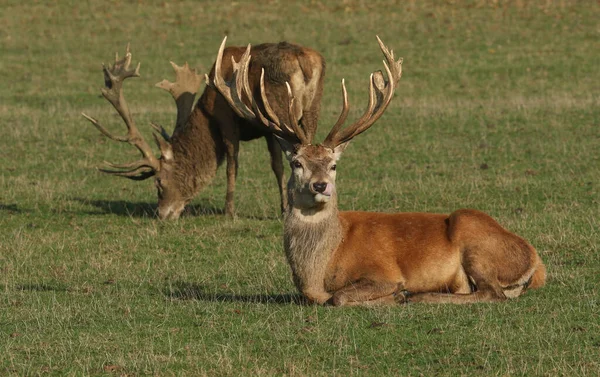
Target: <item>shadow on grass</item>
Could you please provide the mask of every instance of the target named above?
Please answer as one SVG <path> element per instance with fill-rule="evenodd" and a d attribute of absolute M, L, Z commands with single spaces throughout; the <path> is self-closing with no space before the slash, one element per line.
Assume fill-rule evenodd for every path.
<path fill-rule="evenodd" d="M 47 292 L 51 291 L 58 292 L 66 292 L 68 289 L 66 285 L 58 284 L 34 283 L 36 284 L 25 284 L 17 285 L 14 289 L 24 291 Z"/>
<path fill-rule="evenodd" d="M 118 200 L 91 200 L 83 198 L 74 198 L 75 201 L 85 204 L 93 206 L 101 210 L 103 214 L 114 214 L 120 216 L 150 218 L 157 217 L 158 207 L 156 203 L 138 202 L 134 202 Z M 224 210 L 208 204 L 201 203 L 199 204 L 187 205 L 181 217 L 190 216 L 215 215 L 220 215 L 224 214 Z"/>
<path fill-rule="evenodd" d="M 15 204 L 4 204 L 0 203 L 0 211 L 4 211 L 10 214 L 19 214 L 24 212 L 25 211 L 21 209 Z"/>
<path fill-rule="evenodd" d="M 275 294 L 271 295 L 267 294 L 243 295 L 224 293 L 208 293 L 204 287 L 195 283 L 179 282 L 175 282 L 164 288 L 163 293 L 167 298 L 182 300 L 195 300 L 217 302 L 240 302 L 249 303 L 272 304 L 293 304 L 304 305 L 306 303 L 302 295 L 296 293 L 284 294 Z"/>

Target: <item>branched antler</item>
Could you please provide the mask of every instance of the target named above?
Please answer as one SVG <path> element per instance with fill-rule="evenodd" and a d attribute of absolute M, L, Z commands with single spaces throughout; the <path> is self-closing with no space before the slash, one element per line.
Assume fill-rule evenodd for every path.
<path fill-rule="evenodd" d="M 260 80 L 260 86 L 261 98 L 267 117 L 261 111 L 256 100 L 253 96 L 249 81 L 249 70 L 251 45 L 248 45 L 239 62 L 232 57 L 233 74 L 231 80 L 226 83 L 221 72 L 221 66 L 227 37 L 225 37 L 220 47 L 215 64 L 214 78 L 211 83 L 209 76 L 205 75 L 207 84 L 219 91 L 236 114 L 240 117 L 261 126 L 267 127 L 269 131 L 285 139 L 295 143 L 309 144 L 310 142 L 305 132 L 299 125 L 293 111 L 295 100 L 290 84 L 286 82 L 288 97 L 288 118 L 286 122 L 282 122 L 273 110 L 268 101 L 264 83 L 264 69 L 262 69 Z M 251 108 L 247 107 L 246 102 L 251 103 Z"/>
<path fill-rule="evenodd" d="M 369 128 L 381 117 L 393 97 L 394 92 L 402 73 L 402 58 L 395 60 L 393 52 L 386 47 L 378 36 L 377 39 L 378 43 L 386 59 L 383 61 L 387 76 L 387 81 L 380 70 L 371 74 L 369 81 L 369 102 L 366 110 L 359 120 L 342 130 L 342 126 L 346 119 L 348 114 L 348 100 L 344 80 L 342 80 L 343 103 L 342 112 L 338 120 L 324 141 L 323 145 L 332 148 L 349 141 Z"/>
<path fill-rule="evenodd" d="M 114 65 L 110 66 L 103 65 L 105 88 L 101 89 L 102 94 L 113 106 L 117 111 L 127 126 L 128 131 L 127 136 L 116 136 L 111 133 L 95 119 L 83 113 L 81 114 L 88 120 L 103 134 L 107 137 L 115 141 L 126 142 L 136 147 L 141 153 L 143 158 L 134 162 L 122 164 L 107 163 L 108 166 L 116 170 L 102 168 L 98 169 L 103 172 L 136 180 L 142 180 L 153 176 L 160 168 L 160 161 L 155 157 L 151 148 L 140 133 L 135 124 L 122 91 L 123 81 L 131 77 L 139 77 L 140 62 L 135 69 L 130 69 L 132 57 L 128 43 L 125 56 L 121 60 L 116 53 Z"/>

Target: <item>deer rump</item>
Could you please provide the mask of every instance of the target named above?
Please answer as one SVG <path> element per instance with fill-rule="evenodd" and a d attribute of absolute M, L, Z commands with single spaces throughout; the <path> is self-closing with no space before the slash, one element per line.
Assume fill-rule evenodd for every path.
<path fill-rule="evenodd" d="M 330 257 L 324 276 L 324 286 L 326 291 L 333 295 L 332 303 L 336 305 L 351 305 L 353 300 L 346 301 L 344 296 L 352 297 L 357 292 L 348 292 L 363 285 L 381 286 L 382 291 L 370 290 L 356 301 L 376 301 L 380 300 L 449 303 L 464 303 L 499 300 L 520 296 L 527 288 L 539 288 L 545 282 L 545 268 L 534 248 L 522 238 L 506 230 L 487 214 L 474 210 L 457 210 L 450 215 L 423 213 L 404 213 L 388 214 L 368 212 L 340 211 L 338 215 L 344 238 Z"/>

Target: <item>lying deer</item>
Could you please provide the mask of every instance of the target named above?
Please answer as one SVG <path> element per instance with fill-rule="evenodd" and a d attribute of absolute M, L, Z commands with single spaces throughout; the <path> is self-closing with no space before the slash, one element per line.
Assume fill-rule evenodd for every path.
<path fill-rule="evenodd" d="M 135 180 L 143 180 L 154 176 L 158 194 L 158 211 L 160 219 L 177 219 L 185 207 L 202 188 L 213 180 L 218 167 L 226 156 L 227 166 L 227 189 L 225 211 L 228 215 L 234 215 L 234 193 L 238 164 L 239 143 L 261 137 L 266 138 L 271 160 L 271 165 L 279 186 L 282 212 L 287 205 L 283 174 L 283 163 L 280 147 L 271 133 L 256 127 L 246 120 L 237 116 L 214 88 L 207 87 L 193 109 L 194 100 L 201 83 L 201 77 L 186 64 L 180 67 L 171 62 L 177 77 L 175 84 L 163 79 L 157 86 L 170 92 L 177 105 L 177 121 L 172 137 L 160 126 L 152 124 L 156 131 L 154 137 L 162 156 L 157 159 L 150 146 L 138 131 L 122 92 L 123 81 L 131 77 L 139 77 L 139 63 L 135 69 L 130 69 L 132 57 L 128 47 L 123 59 L 116 57 L 113 66 L 103 67 L 106 88 L 102 88 L 102 94 L 115 108 L 126 124 L 129 133 L 124 137 L 114 136 L 95 119 L 82 114 L 106 136 L 113 140 L 130 143 L 142 153 L 142 159 L 131 163 L 119 164 L 108 164 L 111 169 L 101 168 L 102 172 Z M 294 94 L 298 100 L 293 110 L 295 121 L 299 121 L 308 135 L 314 135 L 319 114 L 325 68 L 325 61 L 315 50 L 284 42 L 277 44 L 259 44 L 251 50 L 255 56 L 248 72 L 250 85 L 258 94 L 261 69 L 265 72 L 268 97 L 276 113 L 287 114 L 287 89 L 285 83 L 289 81 Z M 233 58 L 239 59 L 245 49 L 241 47 L 225 47 L 226 37 L 220 47 L 219 56 L 210 73 L 211 78 L 215 72 L 230 78 L 234 68 Z"/>
<path fill-rule="evenodd" d="M 282 119 L 271 111 L 265 94 L 269 88 L 261 87 L 266 117 L 253 99 L 248 79 L 249 53 L 244 54 L 233 75 L 235 81 L 228 85 L 244 89 L 231 92 L 217 80 L 215 84 L 232 106 L 238 106 L 237 113 L 245 115 L 246 119 L 261 124 L 275 134 L 291 166 L 292 172 L 288 184 L 288 205 L 284 220 L 284 247 L 297 289 L 312 303 L 339 305 L 359 305 L 402 302 L 465 303 L 502 300 L 520 295 L 528 288 L 541 287 L 545 281 L 545 267 L 534 248 L 522 238 L 506 230 L 485 213 L 467 209 L 455 211 L 449 215 L 422 213 L 399 213 L 395 214 L 338 210 L 336 184 L 336 165 L 342 153 L 353 138 L 364 132 L 380 118 L 389 104 L 402 72 L 402 59 L 395 60 L 393 53 L 377 38 L 385 59 L 386 80 L 380 70 L 371 74 L 368 107 L 360 119 L 346 128 L 342 128 L 348 114 L 348 102 L 346 88 L 342 80 L 343 105 L 341 115 L 322 144 L 314 145 L 292 116 Z M 288 88 L 289 108 L 298 100 Z"/>

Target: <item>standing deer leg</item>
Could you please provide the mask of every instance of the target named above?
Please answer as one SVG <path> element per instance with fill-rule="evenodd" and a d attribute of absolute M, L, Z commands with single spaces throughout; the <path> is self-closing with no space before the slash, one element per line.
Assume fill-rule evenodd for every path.
<path fill-rule="evenodd" d="M 227 188 L 225 208 L 225 212 L 229 217 L 235 217 L 234 195 L 238 166 L 239 142 L 239 138 L 225 138 L 226 156 L 227 164 L 226 168 L 227 180 Z"/>
<path fill-rule="evenodd" d="M 282 154 L 281 148 L 279 144 L 273 135 L 265 136 L 271 160 L 271 167 L 275 175 L 277 182 L 279 190 L 280 196 L 280 205 L 281 211 L 283 214 L 287 206 L 287 193 L 285 188 L 284 173 Z"/>
<path fill-rule="evenodd" d="M 361 279 L 334 292 L 333 296 L 330 301 L 333 306 L 344 306 L 393 304 L 404 301 L 404 297 L 400 292 L 403 290 L 402 285 L 394 282 L 377 282 L 367 279 Z"/>

